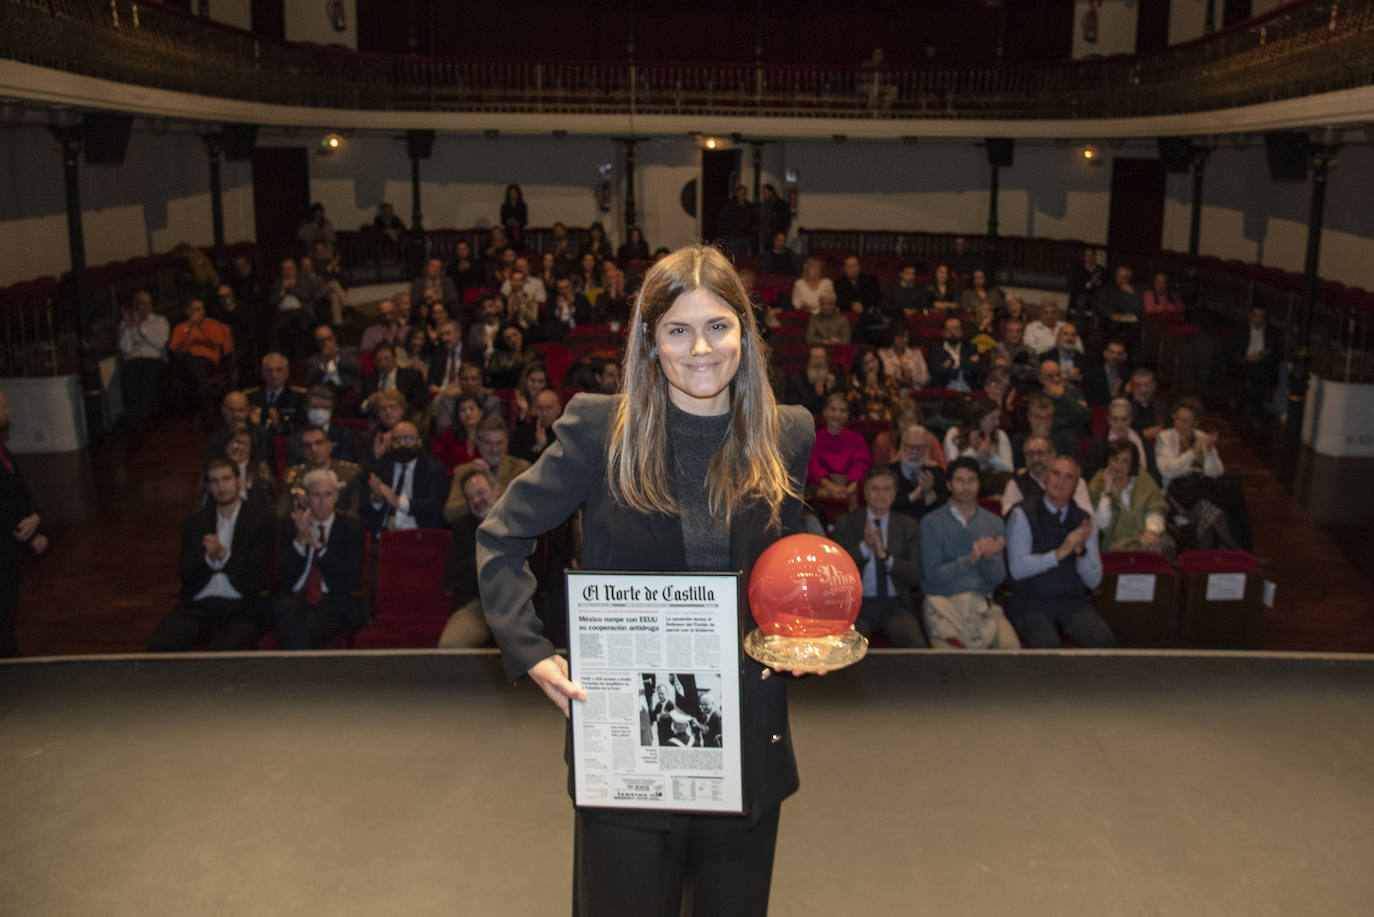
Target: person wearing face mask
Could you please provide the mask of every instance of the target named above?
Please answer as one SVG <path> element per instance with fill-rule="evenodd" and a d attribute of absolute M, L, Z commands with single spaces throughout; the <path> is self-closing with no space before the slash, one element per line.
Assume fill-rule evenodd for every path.
<path fill-rule="evenodd" d="M 477 441 L 478 457 L 472 461 L 459 466 L 454 470 L 453 483 L 443 510 L 444 519 L 451 523 L 466 515 L 469 511 L 460 483 L 467 471 L 476 468 L 493 472 L 504 487 L 522 473 L 531 467 L 530 462 L 509 453 L 510 437 L 505 421 L 498 417 L 487 417 L 480 422 L 477 429 Z"/>
<path fill-rule="evenodd" d="M 357 461 L 356 441 L 352 429 L 332 421 L 336 403 L 335 392 L 329 386 L 320 384 L 310 388 L 306 397 L 305 416 L 308 425 L 326 429 L 333 448 L 333 456 L 346 461 Z M 296 465 L 304 461 L 301 439 L 303 431 L 298 431 L 289 436 L 286 443 L 286 459 L 288 465 Z"/>
<path fill-rule="evenodd" d="M 447 486 L 447 476 L 443 465 L 425 453 L 418 429 L 411 421 L 401 420 L 391 427 L 387 455 L 368 476 L 367 485 L 370 494 L 365 512 L 368 529 L 376 535 L 388 530 L 444 527 L 442 512 Z"/>

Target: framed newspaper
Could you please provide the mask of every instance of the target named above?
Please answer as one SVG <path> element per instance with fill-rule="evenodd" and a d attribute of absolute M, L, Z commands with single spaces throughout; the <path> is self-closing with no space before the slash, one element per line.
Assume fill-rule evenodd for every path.
<path fill-rule="evenodd" d="M 567 571 L 571 679 L 586 690 L 587 702 L 572 704 L 571 720 L 575 801 L 578 806 L 742 814 L 740 665 L 741 647 L 739 624 L 741 577 L 739 573 L 635 573 Z"/>

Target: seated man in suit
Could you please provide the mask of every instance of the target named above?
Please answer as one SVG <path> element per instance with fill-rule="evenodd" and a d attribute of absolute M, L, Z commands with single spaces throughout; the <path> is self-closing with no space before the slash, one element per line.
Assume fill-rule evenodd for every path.
<path fill-rule="evenodd" d="M 531 417 L 517 424 L 512 434 L 510 447 L 512 454 L 533 464 L 545 450 L 557 440 L 553 426 L 562 413 L 562 401 L 556 389 L 547 388 L 540 391 L 535 397 Z"/>
<path fill-rule="evenodd" d="M 1025 439 L 1023 449 L 1025 463 L 1006 484 L 1001 499 L 1001 515 L 1006 518 L 1013 507 L 1024 500 L 1033 501 L 1043 496 L 1050 467 L 1056 456 L 1056 451 L 1052 441 L 1048 437 L 1033 434 Z M 1073 498 L 1078 507 L 1091 515 L 1092 505 L 1085 481 L 1080 478 Z"/>
<path fill-rule="evenodd" d="M 1129 376 L 1126 345 L 1121 340 L 1113 339 L 1106 342 L 1102 354 L 1102 364 L 1086 371 L 1081 385 L 1090 407 L 1106 405 L 1114 399 L 1125 395 Z"/>
<path fill-rule="evenodd" d="M 918 520 L 944 504 L 948 497 L 945 469 L 927 461 L 932 434 L 919 424 L 910 424 L 902 427 L 899 445 L 899 458 L 889 466 L 897 480 L 897 496 L 892 509 Z"/>
<path fill-rule="evenodd" d="M 439 639 L 439 648 L 472 648 L 486 646 L 492 640 L 483 612 L 478 585 L 475 558 L 475 538 L 477 528 L 505 489 L 489 470 L 471 468 L 458 481 L 471 512 L 455 522 L 444 574 L 445 586 L 452 599 L 454 609 Z"/>
<path fill-rule="evenodd" d="M 206 464 L 205 485 L 211 499 L 206 506 L 192 514 L 183 524 L 177 572 L 183 586 L 175 608 L 160 621 L 148 644 L 148 652 L 184 651 L 207 639 L 214 650 L 238 650 L 258 628 L 257 606 L 272 549 L 273 527 L 271 512 L 242 500 L 238 465 L 226 458 L 214 458 Z"/>
<path fill-rule="evenodd" d="M 278 591 L 272 602 L 273 623 L 280 648 L 289 650 L 318 648 L 343 630 L 364 627 L 367 613 L 353 595 L 361 575 L 365 533 L 359 521 L 335 512 L 340 489 L 336 475 L 328 468 L 309 471 L 304 480 L 306 505 L 292 512 L 280 529 L 276 568 Z"/>
<path fill-rule="evenodd" d="M 447 306 L 456 306 L 458 299 L 458 292 L 453 280 L 444 274 L 442 260 L 435 258 L 426 262 L 422 275 L 413 282 L 410 289 L 411 299 L 417 304 L 425 301 L 427 293 L 432 301 L 436 300 L 442 302 Z"/>
<path fill-rule="evenodd" d="M 408 315 L 399 314 L 396 302 L 388 298 L 377 302 L 378 321 L 366 328 L 363 333 L 359 346 L 359 352 L 364 353 L 373 353 L 378 345 L 385 342 L 403 347 L 409 333 Z"/>
<path fill-rule="evenodd" d="M 328 469 L 333 471 L 340 483 L 341 493 L 336 505 L 336 512 L 360 519 L 362 479 L 360 466 L 356 462 L 332 458 L 334 444 L 323 427 L 309 426 L 298 433 L 303 462 L 288 467 L 283 478 L 283 484 L 276 511 L 279 518 L 285 518 L 295 509 L 305 504 L 304 478 L 311 470 Z"/>
<path fill-rule="evenodd" d="M 447 486 L 447 474 L 443 464 L 432 458 L 423 448 L 423 442 L 416 426 L 408 420 L 401 420 L 391 428 L 386 459 L 377 465 L 368 478 L 369 500 L 365 513 L 369 531 L 379 535 L 382 531 L 421 528 L 440 528 L 444 526 L 442 513 Z"/>
<path fill-rule="evenodd" d="M 914 612 L 913 589 L 920 583 L 921 559 L 918 523 L 904 514 L 890 512 L 897 495 L 896 476 L 889 466 L 876 466 L 864 474 L 863 487 L 866 507 L 843 515 L 835 524 L 834 540 L 851 555 L 861 573 L 863 595 L 860 613 L 854 627 L 867 637 L 881 630 L 896 647 L 928 647 Z"/>
<path fill-rule="evenodd" d="M 474 468 L 493 472 L 502 486 L 506 486 L 518 475 L 531 467 L 531 463 L 508 453 L 510 438 L 505 421 L 498 417 L 486 417 L 477 426 L 477 445 L 479 458 L 454 468 L 453 481 L 448 498 L 443 508 L 443 518 L 451 524 L 471 512 L 460 484 L 466 473 Z"/>
<path fill-rule="evenodd" d="M 332 422 L 336 404 L 335 391 L 327 385 L 318 384 L 311 387 L 306 395 L 305 424 L 325 429 L 333 447 L 332 453 L 336 457 L 346 461 L 357 461 L 357 451 L 354 433 L 351 428 Z M 304 461 L 301 439 L 304 426 L 286 438 L 286 461 L 288 466 L 300 464 Z"/>
<path fill-rule="evenodd" d="M 931 348 L 930 358 L 927 362 L 931 378 L 931 386 L 965 392 L 975 391 L 980 387 L 983 374 L 984 362 L 976 347 L 963 339 L 962 321 L 955 317 L 948 317 L 943 324 L 943 339 L 939 345 Z"/>
<path fill-rule="evenodd" d="M 457 385 L 444 387 L 430 403 L 429 412 L 433 419 L 435 432 L 441 434 L 456 424 L 456 405 L 461 398 L 472 397 L 478 402 L 484 416 L 504 416 L 504 407 L 499 397 L 484 384 L 484 373 L 481 364 L 476 362 L 465 362 L 459 370 Z"/>
<path fill-rule="evenodd" d="M 1066 381 L 1059 359 L 1046 352 L 1041 358 L 1038 368 L 1038 379 L 1041 394 L 1050 399 L 1054 408 L 1054 416 L 1052 428 L 1055 432 L 1068 431 L 1073 437 L 1075 450 L 1077 439 L 1089 436 L 1091 424 L 1091 411 L 1081 390 Z M 1069 450 L 1064 450 L 1065 454 L 1074 454 Z"/>
<path fill-rule="evenodd" d="M 1281 341 L 1278 330 L 1266 323 L 1266 310 L 1258 305 L 1250 309 L 1247 324 L 1232 330 L 1228 344 L 1228 354 L 1233 366 L 1237 366 L 1243 375 L 1247 390 L 1245 416 L 1255 418 L 1263 417 L 1268 411 L 1268 403 L 1278 382 Z"/>
<path fill-rule="evenodd" d="M 844 260 L 842 275 L 834 281 L 834 286 L 837 302 L 841 311 L 861 313 L 868 309 L 879 307 L 882 299 L 881 289 L 876 276 L 861 271 L 861 264 L 858 257 L 850 256 Z"/>
<path fill-rule="evenodd" d="M 1043 494 L 1014 506 L 1006 520 L 1007 561 L 1013 583 L 1007 616 L 1027 648 L 1058 648 L 1061 632 L 1089 648 L 1110 648 L 1116 644 L 1110 628 L 1093 607 L 1089 591 L 1101 582 L 1102 571 L 1097 532 L 1091 512 L 1085 512 L 1073 498 L 1081 483 L 1076 461 L 1063 455 L 1053 459 L 1047 473 Z"/>
<path fill-rule="evenodd" d="M 1046 395 L 1039 391 L 1030 393 L 1026 400 L 1026 416 L 1028 429 L 1012 436 L 1013 462 L 1016 467 L 1024 467 L 1027 463 L 1024 453 L 1024 444 L 1032 437 L 1043 437 L 1051 442 L 1055 454 L 1076 455 L 1078 438 L 1072 430 L 1064 429 L 1056 430 L 1054 423 L 1056 414 L 1054 401 Z"/>
<path fill-rule="evenodd" d="M 837 390 L 838 383 L 835 372 L 831 368 L 828 349 L 823 346 L 814 346 L 809 348 L 807 365 L 804 371 L 790 376 L 787 383 L 786 403 L 800 405 L 815 415 L 821 410 L 827 398 Z"/>
<path fill-rule="evenodd" d="M 247 389 L 244 393 L 250 403 L 250 420 L 253 424 L 262 426 L 267 432 L 276 435 L 288 435 L 299 424 L 304 424 L 304 389 L 288 385 L 289 363 L 286 357 L 277 351 L 263 355 L 261 362 L 262 386 Z"/>
<path fill-rule="evenodd" d="M 306 386 L 329 385 L 339 394 L 347 392 L 355 398 L 359 389 L 362 375 L 360 359 L 355 348 L 342 348 L 332 327 L 326 323 L 316 327 L 314 337 L 317 350 L 306 359 Z"/>
<path fill-rule="evenodd" d="M 379 342 L 374 351 L 374 370 L 363 375 L 361 385 L 362 402 L 359 409 L 365 414 L 374 409 L 373 397 L 378 391 L 393 388 L 401 392 L 412 409 L 423 410 L 427 402 L 427 390 L 425 377 L 416 369 L 398 367 L 396 356 L 396 345 L 388 342 Z"/>
<path fill-rule="evenodd" d="M 975 459 L 966 456 L 950 461 L 949 478 L 951 497 L 947 507 L 921 520 L 923 615 L 926 631 L 933 645 L 941 649 L 955 642 L 965 648 L 1020 649 L 1020 642 L 1001 608 L 994 600 L 994 592 L 1006 578 L 1004 522 L 999 517 L 980 507 L 977 501 L 980 485 L 980 469 Z"/>
<path fill-rule="evenodd" d="M 225 422 L 224 426 L 215 430 L 207 439 L 204 457 L 206 461 L 222 456 L 231 434 L 240 425 L 247 425 L 251 431 L 254 453 L 260 456 L 271 456 L 271 445 L 268 435 L 262 425 L 250 423 L 250 405 L 245 393 L 237 391 L 230 391 L 224 397 L 221 403 L 220 413 Z"/>
<path fill-rule="evenodd" d="M 1152 446 L 1154 439 L 1172 423 L 1170 411 L 1164 403 L 1154 397 L 1157 387 L 1157 382 L 1154 371 L 1145 367 L 1138 367 L 1132 371 L 1128 389 L 1128 395 L 1133 413 L 1131 425 L 1134 430 L 1147 440 L 1147 445 Z"/>
<path fill-rule="evenodd" d="M 1053 359 L 1058 361 L 1064 378 L 1069 384 L 1081 387 L 1087 367 L 1087 361 L 1083 351 L 1083 345 L 1075 327 L 1072 323 L 1066 321 L 1058 323 L 1055 330 L 1056 346 L 1041 354 L 1041 360 Z"/>
<path fill-rule="evenodd" d="M 1108 443 L 1118 440 L 1129 440 L 1136 449 L 1140 468 L 1144 468 L 1158 482 L 1159 476 L 1155 461 L 1153 448 L 1147 448 L 1141 436 L 1131 427 L 1132 411 L 1129 398 L 1114 398 L 1107 407 L 1107 432 L 1091 439 L 1086 449 L 1081 471 L 1082 477 L 1089 480 L 1106 465 Z"/>
<path fill-rule="evenodd" d="M 469 346 L 464 346 L 461 336 L 461 329 L 457 320 L 449 319 L 439 325 L 439 344 L 430 359 L 428 379 L 430 391 L 436 394 L 446 387 L 457 386 L 461 367 L 467 362 L 482 363 L 481 351 Z"/>
<path fill-rule="evenodd" d="M 571 328 L 591 324 L 591 305 L 585 296 L 574 289 L 572 278 L 565 275 L 556 278 L 554 295 L 545 308 L 543 322 L 544 340 L 559 343 L 567 343 Z"/>

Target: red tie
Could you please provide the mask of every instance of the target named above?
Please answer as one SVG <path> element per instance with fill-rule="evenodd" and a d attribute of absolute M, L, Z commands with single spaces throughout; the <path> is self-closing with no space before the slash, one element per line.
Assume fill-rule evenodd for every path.
<path fill-rule="evenodd" d="M 303 587 L 300 594 L 307 605 L 317 605 L 322 600 L 323 592 L 322 571 L 318 563 L 318 554 L 316 550 L 311 555 L 310 564 Z M 318 538 L 323 543 L 325 539 L 323 525 L 317 523 Z"/>

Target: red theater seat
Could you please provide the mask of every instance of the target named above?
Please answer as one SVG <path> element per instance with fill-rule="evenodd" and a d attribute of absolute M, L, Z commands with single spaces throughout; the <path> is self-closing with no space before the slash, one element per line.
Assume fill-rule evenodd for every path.
<path fill-rule="evenodd" d="M 374 622 L 356 634 L 354 645 L 360 648 L 431 648 L 435 646 L 452 610 L 442 581 L 451 535 L 448 529 L 415 529 L 382 533 L 379 544 L 377 586 Z"/>

